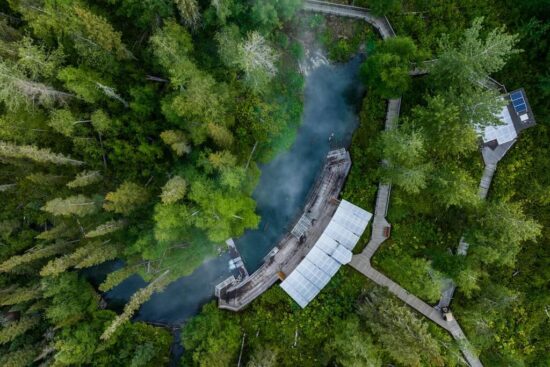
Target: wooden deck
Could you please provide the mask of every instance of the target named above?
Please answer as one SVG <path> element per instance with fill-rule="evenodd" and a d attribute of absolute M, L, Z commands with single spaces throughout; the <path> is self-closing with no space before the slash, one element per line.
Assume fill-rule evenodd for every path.
<path fill-rule="evenodd" d="M 458 343 L 464 357 L 469 365 L 473 367 L 483 367 L 480 361 L 456 320 L 448 321 L 444 319 L 440 310 L 428 304 L 406 290 L 397 283 L 371 266 L 371 259 L 380 246 L 387 238 L 385 231 L 389 224 L 386 218 L 389 204 L 391 189 L 391 185 L 380 183 L 378 189 L 376 200 L 374 217 L 371 237 L 365 249 L 359 255 L 354 255 L 350 264 L 355 269 L 377 284 L 383 287 L 414 309 L 449 332 Z M 387 112 L 385 130 L 395 129 L 400 110 L 400 99 L 389 100 Z"/>
<path fill-rule="evenodd" d="M 344 149 L 332 151 L 327 155 L 326 162 L 321 173 L 309 195 L 302 215 L 298 220 L 293 229 L 286 234 L 277 245 L 278 251 L 272 256 L 255 272 L 240 282 L 228 280 L 216 287 L 216 294 L 218 298 L 218 304 L 220 308 L 235 311 L 241 310 L 275 283 L 279 278 L 279 273 L 290 274 L 306 255 L 316 242 L 332 218 L 339 204 L 338 197 L 351 167 L 351 161 L 349 153 Z"/>
<path fill-rule="evenodd" d="M 303 8 L 304 10 L 322 13 L 359 19 L 362 19 L 375 27 L 384 39 L 394 37 L 395 33 L 390 23 L 387 18 L 373 15 L 367 9 L 359 7 L 341 4 L 337 4 L 323 1 L 311 0 L 305 0 Z"/>

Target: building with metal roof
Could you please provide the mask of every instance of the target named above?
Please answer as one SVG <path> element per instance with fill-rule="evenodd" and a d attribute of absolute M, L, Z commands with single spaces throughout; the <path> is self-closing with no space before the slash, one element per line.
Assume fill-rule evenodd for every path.
<path fill-rule="evenodd" d="M 486 164 L 495 163 L 501 159 L 515 142 L 520 132 L 525 129 L 535 125 L 536 123 L 525 93 L 524 89 L 520 88 L 502 96 L 507 102 L 498 115 L 501 125 L 483 127 L 478 129 L 482 142 L 482 153 Z"/>
<path fill-rule="evenodd" d="M 373 215 L 343 199 L 331 220 L 315 244 L 305 257 L 285 280 L 281 283 L 281 287 L 303 308 L 318 294 L 336 273 L 342 265 L 349 263 L 352 257 L 352 252 Z"/>

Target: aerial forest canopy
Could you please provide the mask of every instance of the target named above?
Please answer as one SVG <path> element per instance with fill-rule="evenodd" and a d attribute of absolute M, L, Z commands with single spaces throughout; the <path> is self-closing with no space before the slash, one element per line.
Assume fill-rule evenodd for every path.
<path fill-rule="evenodd" d="M 7 1 L 0 4 L 0 193 L 2 208 L 0 215 L 0 304 L 21 316 L 0 330 L 1 365 L 22 364 L 34 360 L 66 366 L 80 364 L 138 366 L 166 362 L 170 337 L 165 331 L 141 324 L 126 323 L 143 302 L 174 279 L 190 273 L 207 258 L 216 254 L 221 242 L 258 225 L 259 220 L 251 194 L 259 175 L 257 162 L 266 161 L 290 144 L 301 113 L 302 78 L 296 71 L 297 57 L 284 51 L 292 42 L 279 30 L 301 5 L 299 1 L 265 2 L 162 0 L 150 2 L 115 0 L 106 3 L 82 0 Z M 109 275 L 99 289 L 107 291 L 133 274 L 139 274 L 151 284 L 134 295 L 121 316 L 98 308 L 97 292 L 77 276 L 78 271 L 113 259 L 124 259 L 125 267 Z"/>
<path fill-rule="evenodd" d="M 366 92 L 350 151 L 354 162 L 342 196 L 372 212 L 378 182 L 393 183 L 389 220 L 393 226 L 390 238 L 373 259 L 373 265 L 424 301 L 434 304 L 440 298 L 443 279 L 452 279 L 458 287 L 453 308 L 485 366 L 550 366 L 549 230 L 550 212 L 549 84 L 548 69 L 549 10 L 545 0 L 334 0 L 339 3 L 368 7 L 374 15 L 387 16 L 398 36 L 383 41 L 367 23 L 301 12 L 303 0 L 0 0 L 0 366 L 168 366 L 174 342 L 168 329 L 131 321 L 145 301 L 223 250 L 224 241 L 257 227 L 260 221 L 252 194 L 260 178 L 259 166 L 292 146 L 301 119 L 304 79 L 299 64 L 307 54 L 300 39 L 324 47 L 332 61 L 346 61 L 359 52 L 366 53 L 357 77 Z M 308 307 L 300 310 L 278 286 L 270 289 L 241 314 L 227 313 L 211 302 L 181 330 L 184 366 L 307 366 L 460 366 L 463 360 L 451 337 L 349 267 L 344 267 Z M 495 115 L 503 106 L 497 92 L 483 84 L 492 76 L 512 90 L 524 87 L 537 120 L 537 126 L 524 132 L 499 166 L 486 202 L 478 197 L 479 178 L 483 169 L 476 127 L 498 124 Z M 118 312 L 111 311 L 101 295 L 137 274 L 147 282 Z M 125 263 L 94 287 L 82 275 L 88 269 L 116 258 Z M 383 132 L 387 99 L 402 97 L 399 129 Z M 467 258 L 452 254 L 463 237 L 471 244 Z"/>

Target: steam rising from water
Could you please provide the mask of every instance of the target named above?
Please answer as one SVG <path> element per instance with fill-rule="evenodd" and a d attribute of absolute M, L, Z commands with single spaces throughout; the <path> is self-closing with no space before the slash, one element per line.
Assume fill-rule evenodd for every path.
<path fill-rule="evenodd" d="M 301 64 L 301 69 L 307 75 L 303 121 L 294 144 L 289 151 L 283 153 L 267 164 L 262 166 L 260 181 L 253 195 L 257 202 L 257 211 L 262 219 L 258 230 L 249 231 L 242 237 L 235 241 L 249 271 L 253 271 L 261 265 L 263 257 L 271 250 L 293 220 L 300 215 L 308 192 L 312 186 L 330 148 L 348 146 L 357 124 L 356 111 L 361 92 L 357 78 L 360 57 L 355 58 L 347 64 L 329 65 L 321 52 L 313 52 L 311 57 Z"/>

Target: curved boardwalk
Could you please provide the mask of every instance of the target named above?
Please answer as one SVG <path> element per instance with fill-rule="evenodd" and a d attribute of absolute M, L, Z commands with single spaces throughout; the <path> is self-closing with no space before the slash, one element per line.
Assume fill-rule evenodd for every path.
<path fill-rule="evenodd" d="M 240 311 L 280 279 L 280 274 L 290 274 L 312 248 L 332 218 L 339 204 L 338 197 L 351 167 L 351 160 L 348 152 L 344 149 L 339 149 L 328 153 L 325 165 L 320 176 L 308 197 L 302 216 L 291 231 L 284 236 L 277 246 L 278 252 L 269 257 L 263 265 L 251 275 L 240 282 L 235 281 L 232 277 L 221 283 L 216 288 L 216 294 L 218 298 L 218 304 L 220 308 L 236 311 Z"/>
<path fill-rule="evenodd" d="M 441 314 L 440 310 L 429 305 L 403 288 L 398 284 L 377 270 L 372 267 L 370 260 L 381 244 L 387 239 L 386 230 L 389 226 L 386 217 L 392 185 L 380 183 L 378 189 L 371 237 L 366 247 L 361 254 L 354 255 L 350 265 L 364 275 L 379 285 L 385 287 L 393 294 L 413 308 L 449 332 L 457 342 L 468 364 L 473 367 L 482 367 L 481 363 L 456 320 L 446 321 Z M 311 0 L 306 0 L 304 4 L 304 10 L 362 19 L 374 26 L 384 39 L 395 36 L 393 29 L 387 18 L 374 16 L 367 10 L 362 8 Z M 399 116 L 401 99 L 389 99 L 385 125 L 386 130 L 394 129 Z"/>
<path fill-rule="evenodd" d="M 383 39 L 389 38 L 395 36 L 395 33 L 391 25 L 386 17 L 373 16 L 370 12 L 363 8 L 352 6 L 332 3 L 314 0 L 305 0 L 303 7 L 304 10 L 340 16 L 362 19 L 374 26 L 378 31 Z"/>

